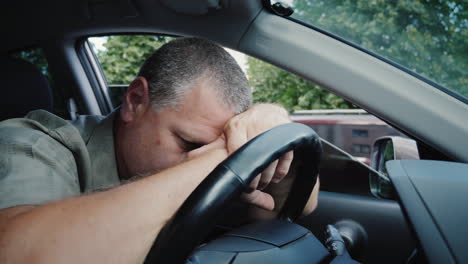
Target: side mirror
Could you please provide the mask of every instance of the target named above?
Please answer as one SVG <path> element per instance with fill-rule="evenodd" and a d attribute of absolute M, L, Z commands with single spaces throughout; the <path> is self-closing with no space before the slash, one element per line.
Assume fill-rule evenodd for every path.
<path fill-rule="evenodd" d="M 386 167 L 386 162 L 392 160 L 410 160 L 419 159 L 419 154 L 416 141 L 410 139 L 397 136 L 389 136 L 377 139 L 374 143 L 371 154 L 371 167 L 379 174 L 371 172 L 369 177 L 370 183 L 371 191 L 375 196 L 383 198 L 393 198 L 393 188 L 389 179 Z"/>

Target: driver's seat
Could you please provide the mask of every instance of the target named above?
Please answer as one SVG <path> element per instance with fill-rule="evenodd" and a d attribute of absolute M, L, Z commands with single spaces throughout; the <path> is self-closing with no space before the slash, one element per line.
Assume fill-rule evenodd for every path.
<path fill-rule="evenodd" d="M 43 109 L 50 112 L 53 111 L 53 103 L 52 92 L 48 82 L 44 75 L 32 64 L 21 59 L 11 57 L 3 54 L 0 58 L 0 78 L 2 89 L 0 99 L 0 121 L 12 118 L 24 117 L 30 111 L 38 109 Z"/>

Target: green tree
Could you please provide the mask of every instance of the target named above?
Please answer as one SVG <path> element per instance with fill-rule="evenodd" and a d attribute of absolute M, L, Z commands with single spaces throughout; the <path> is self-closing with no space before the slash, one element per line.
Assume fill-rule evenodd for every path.
<path fill-rule="evenodd" d="M 342 99 L 333 95 L 315 85 L 305 81 L 298 77 L 254 58 L 248 58 L 248 76 L 254 91 L 254 102 L 275 102 L 283 105 L 290 110 L 307 109 L 323 109 L 346 108 L 353 108 L 352 104 L 348 103 Z M 104 44 L 105 49 L 98 52 L 98 56 L 110 87 L 110 95 L 115 105 L 120 104 L 123 91 L 121 87 L 114 86 L 121 84 L 127 85 L 134 79 L 144 60 L 163 44 L 171 40 L 173 38 L 148 35 L 119 35 L 107 37 L 106 41 Z"/>
<path fill-rule="evenodd" d="M 295 0 L 293 4 L 295 11 L 294 17 L 312 24 L 353 42 L 361 46 L 384 56 L 467 97 L 468 97 L 468 79 L 467 75 L 468 63 L 468 14 L 465 9 L 466 0 L 341 0 Z"/>
<path fill-rule="evenodd" d="M 98 51 L 97 55 L 109 85 L 109 94 L 114 105 L 119 105 L 121 104 L 126 85 L 130 84 L 136 76 L 140 68 L 146 59 L 157 49 L 172 39 L 171 37 L 150 35 L 117 35 L 107 37 L 104 45 L 105 49 Z M 125 85 L 122 87 L 117 85 Z"/>
<path fill-rule="evenodd" d="M 293 17 L 328 31 L 386 57 L 463 95 L 468 97 L 468 79 L 467 75 L 468 63 L 468 24 L 467 13 L 464 9 L 463 0 L 446 1 L 442 0 L 416 0 L 412 1 L 404 0 L 295 0 L 293 4 L 294 12 Z M 298 77 L 255 59 L 249 58 L 248 62 L 249 66 L 248 72 L 250 83 L 254 90 L 254 101 L 259 102 L 279 102 L 291 110 L 304 109 L 353 108 L 353 105 Z"/>
<path fill-rule="evenodd" d="M 355 106 L 339 97 L 332 94 L 322 88 L 286 71 L 252 57 L 248 57 L 248 67 L 247 73 L 250 84 L 253 89 L 253 94 L 254 102 L 272 102 L 281 104 L 290 111 L 305 109 L 341 109 L 356 108 Z"/>
<path fill-rule="evenodd" d="M 118 35 L 116 36 L 108 36 L 104 46 L 106 48 L 98 52 L 98 57 L 108 82 L 110 85 L 119 84 L 129 84 L 136 76 L 140 68 L 146 59 L 158 48 L 172 39 L 171 37 L 148 35 Z"/>

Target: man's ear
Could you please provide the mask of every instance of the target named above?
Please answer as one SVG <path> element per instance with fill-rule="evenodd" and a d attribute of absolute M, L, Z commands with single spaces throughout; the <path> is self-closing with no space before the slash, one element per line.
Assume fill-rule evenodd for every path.
<path fill-rule="evenodd" d="M 149 89 L 147 80 L 143 77 L 137 77 L 129 86 L 123 99 L 122 106 L 120 110 L 121 119 L 125 122 L 131 122 L 137 119 L 143 115 L 147 111 L 150 106 Z"/>

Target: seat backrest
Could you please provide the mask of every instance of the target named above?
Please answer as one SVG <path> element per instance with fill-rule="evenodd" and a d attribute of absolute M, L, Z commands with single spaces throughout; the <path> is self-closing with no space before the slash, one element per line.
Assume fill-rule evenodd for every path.
<path fill-rule="evenodd" d="M 25 116 L 29 112 L 38 109 L 43 109 L 49 111 L 53 111 L 53 103 L 52 92 L 48 82 L 44 75 L 33 65 L 26 61 L 8 56 L 0 56 L 0 121 L 7 119 L 21 117 Z"/>

